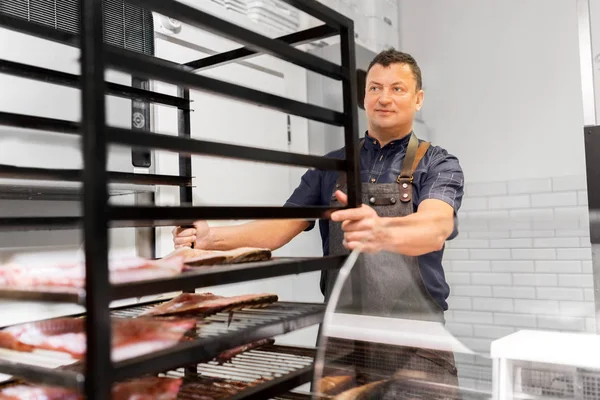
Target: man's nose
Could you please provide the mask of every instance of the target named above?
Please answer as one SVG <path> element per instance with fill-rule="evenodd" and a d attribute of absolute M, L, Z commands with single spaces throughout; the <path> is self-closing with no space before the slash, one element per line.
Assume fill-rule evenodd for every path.
<path fill-rule="evenodd" d="M 383 92 L 379 98 L 379 103 L 382 104 L 389 104 L 391 101 L 391 99 L 386 92 Z"/>

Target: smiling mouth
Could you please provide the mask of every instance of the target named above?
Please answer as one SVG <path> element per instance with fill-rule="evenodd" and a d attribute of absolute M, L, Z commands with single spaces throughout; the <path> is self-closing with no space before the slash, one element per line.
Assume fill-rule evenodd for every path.
<path fill-rule="evenodd" d="M 393 111 L 391 110 L 375 110 L 376 112 L 385 113 L 393 113 Z"/>

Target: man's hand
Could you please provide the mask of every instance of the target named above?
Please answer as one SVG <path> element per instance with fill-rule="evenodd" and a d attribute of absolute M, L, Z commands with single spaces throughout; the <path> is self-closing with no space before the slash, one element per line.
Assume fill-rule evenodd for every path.
<path fill-rule="evenodd" d="M 210 228 L 206 221 L 196 221 L 193 228 L 187 228 L 175 227 L 172 232 L 174 245 L 175 249 L 183 247 L 191 247 L 192 243 L 194 243 L 194 247 L 200 249 L 206 249 L 210 242 Z"/>
<path fill-rule="evenodd" d="M 348 249 L 353 250 L 359 246 L 362 252 L 369 253 L 374 253 L 383 250 L 387 238 L 385 238 L 386 230 L 382 229 L 384 224 L 384 218 L 378 216 L 377 212 L 372 208 L 364 204 L 360 208 L 356 208 L 337 211 L 331 214 L 331 220 L 337 222 L 342 222 L 342 229 L 344 232 L 344 238 L 343 245 Z M 337 190 L 334 194 L 340 203 L 347 206 L 347 195 L 341 191 Z"/>

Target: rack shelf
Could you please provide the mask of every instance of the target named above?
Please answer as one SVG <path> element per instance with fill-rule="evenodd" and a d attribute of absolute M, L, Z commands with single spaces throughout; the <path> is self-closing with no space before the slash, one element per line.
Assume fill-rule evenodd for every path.
<path fill-rule="evenodd" d="M 111 285 L 112 300 L 117 300 L 182 290 L 192 290 L 196 288 L 227 284 L 324 270 L 340 268 L 345 260 L 345 256 L 329 256 L 313 258 L 289 258 L 277 259 L 269 261 L 220 266 L 213 266 L 197 267 L 193 270 L 171 278 Z M 76 290 L 68 293 L 64 292 L 36 290 L 12 290 L 0 288 L 0 299 L 13 299 L 39 301 L 84 304 L 86 293 L 84 289 Z"/>
<path fill-rule="evenodd" d="M 199 395 L 221 398 L 225 397 L 229 400 L 246 400 L 270 398 L 286 392 L 311 381 L 314 370 L 314 362 L 316 355 L 316 349 L 291 347 L 276 344 L 263 346 L 257 349 L 245 352 L 235 357 L 228 363 L 220 365 L 215 361 L 199 363 L 194 367 L 181 368 L 159 373 L 158 376 L 175 379 L 183 379 L 183 384 L 176 398 L 183 400 L 188 399 L 197 399 Z M 55 369 L 57 378 L 51 378 L 50 366 L 56 364 L 56 360 L 46 357 L 37 357 L 36 361 L 41 364 L 48 365 L 48 368 L 38 367 L 34 370 L 46 375 L 44 382 L 48 383 L 53 379 L 57 382 L 67 383 L 74 382 L 69 386 L 81 389 L 80 384 L 73 380 L 81 379 L 83 383 L 84 376 L 81 372 L 81 364 L 68 365 Z M 14 384 L 13 379 L 0 384 L 0 389 Z M 0 366 L 9 364 L 0 358 Z"/>
<path fill-rule="evenodd" d="M 114 364 L 115 381 L 119 381 L 147 374 L 157 374 L 186 365 L 210 361 L 222 352 L 254 341 L 279 335 L 321 323 L 325 307 L 321 304 L 279 302 L 260 309 L 245 309 L 234 312 L 230 323 L 230 314 L 226 312 L 199 319 L 199 323 L 195 329 L 197 339 L 182 342 L 171 348 L 118 362 Z M 57 369 L 40 367 L 28 363 L 3 360 L 0 355 L 0 372 L 21 377 L 33 383 L 52 384 L 81 390 L 86 377 L 83 373 L 72 368 Z M 130 318 L 138 316 L 157 302 L 141 306 L 129 307 L 112 311 L 114 317 Z"/>
<path fill-rule="evenodd" d="M 81 182 L 83 179 L 82 175 L 83 171 L 75 169 L 50 169 L 42 168 L 22 167 L 0 164 L 0 178 L 43 180 L 48 180 L 72 182 Z M 109 182 L 122 183 L 127 183 L 135 185 L 161 185 L 184 186 L 191 186 L 191 178 L 183 176 L 175 176 L 152 174 L 140 174 L 125 172 L 109 171 L 108 176 Z"/>
<path fill-rule="evenodd" d="M 43 82 L 76 88 L 80 88 L 81 82 L 80 76 L 44 68 L 6 60 L 0 60 L 0 73 L 31 79 Z M 106 82 L 106 94 L 134 100 L 145 100 L 150 102 L 173 106 L 182 109 L 188 109 L 190 103 L 182 98 L 119 84 Z"/>

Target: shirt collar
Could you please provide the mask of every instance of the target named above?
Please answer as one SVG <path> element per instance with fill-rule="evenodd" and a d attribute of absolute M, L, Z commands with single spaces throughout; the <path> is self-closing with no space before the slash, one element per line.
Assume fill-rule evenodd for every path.
<path fill-rule="evenodd" d="M 408 145 L 408 141 L 410 140 L 410 136 L 415 132 L 411 131 L 412 132 L 404 137 L 404 138 L 392 141 L 384 147 L 389 147 L 398 150 L 404 148 Z M 369 135 L 367 130 L 365 133 L 365 148 L 369 150 L 378 150 L 381 148 L 378 140 L 370 136 Z"/>

